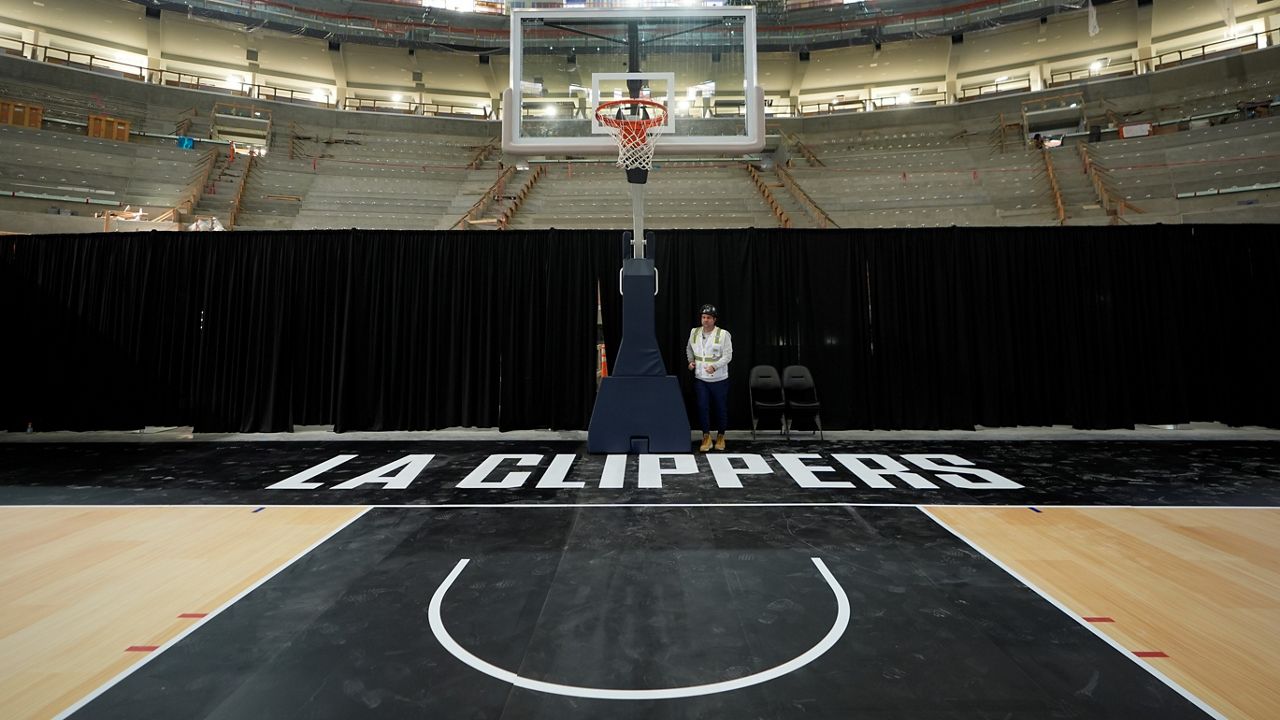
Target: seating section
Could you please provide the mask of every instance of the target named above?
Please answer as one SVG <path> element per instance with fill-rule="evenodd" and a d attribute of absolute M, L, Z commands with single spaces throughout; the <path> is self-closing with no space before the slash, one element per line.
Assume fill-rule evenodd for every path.
<path fill-rule="evenodd" d="M 754 185 L 742 163 L 730 162 L 686 165 L 664 164 L 659 160 L 647 183 L 645 205 L 645 227 L 653 229 L 739 227 L 777 227 L 777 221 Z M 580 228 L 623 229 L 632 228 L 632 206 L 625 172 L 610 163 L 555 164 L 536 185 L 512 220 L 511 228 Z"/>
<path fill-rule="evenodd" d="M 1044 167 L 1037 154 L 1020 147 L 1003 152 L 990 140 L 990 123 L 969 129 L 946 125 L 899 128 L 891 125 L 871 131 L 829 131 L 819 134 L 803 134 L 800 139 L 823 165 L 815 167 L 796 155 L 790 172 L 807 194 L 841 227 L 895 227 L 969 225 L 1024 225 L 1047 224 L 1055 221 L 1048 185 L 1037 179 Z"/>
<path fill-rule="evenodd" d="M 162 210 L 174 208 L 195 191 L 202 180 L 209 154 L 195 150 L 182 150 L 172 145 L 146 142 L 125 143 L 91 138 L 68 133 L 0 125 L 0 145 L 6 149 L 0 156 L 0 193 L 77 203 Z"/>
<path fill-rule="evenodd" d="M 1098 92 L 1080 109 L 1087 122 L 1105 127 L 1100 142 L 1075 133 L 1045 153 L 1024 145 L 1016 124 L 1011 134 L 996 116 L 1017 118 L 1018 101 L 1007 98 L 939 108 L 922 108 L 778 121 L 766 152 L 753 159 L 657 160 L 645 192 L 645 226 L 652 229 L 748 227 L 899 227 L 1211 222 L 1276 222 L 1280 217 L 1280 164 L 1270 151 L 1280 139 L 1279 69 L 1221 83 L 1221 72 L 1200 72 L 1200 83 L 1154 82 L 1148 95 Z M 298 229 L 323 228 L 450 229 L 475 206 L 469 228 L 632 228 L 632 200 L 625 174 L 608 160 L 497 157 L 497 122 L 377 117 L 274 105 L 270 144 L 232 162 L 227 144 L 197 142 L 195 151 L 177 149 L 174 135 L 209 139 L 217 94 L 149 86 L 146 94 L 110 91 L 131 81 L 104 78 L 92 91 L 70 89 L 80 78 L 70 76 L 66 88 L 0 77 L 0 95 L 44 106 L 43 130 L 0 125 L 0 212 L 45 213 L 52 205 L 80 215 L 127 206 L 158 212 L 197 201 L 196 214 L 212 215 L 232 229 Z M 129 143 L 87 138 L 83 129 L 91 113 L 128 120 L 133 131 Z M 1122 139 L 1117 129 L 1140 121 L 1153 123 L 1150 137 Z M 488 191 L 513 162 L 521 166 L 489 201 Z"/>
<path fill-rule="evenodd" d="M 1280 162 L 1273 150 L 1280 145 L 1280 117 L 1274 116 L 1203 127 L 1186 131 L 1096 144 L 1093 149 L 1095 159 L 1125 198 L 1144 211 L 1140 214 L 1125 215 L 1129 222 L 1177 222 L 1189 213 L 1196 213 L 1198 222 L 1225 221 L 1240 209 L 1257 213 L 1255 194 L 1207 194 L 1200 197 L 1178 197 L 1182 195 L 1268 186 L 1274 191 L 1280 188 Z M 1239 200 L 1251 201 L 1249 205 L 1239 205 Z M 1276 210 L 1275 200 L 1267 203 Z"/>
<path fill-rule="evenodd" d="M 84 124 L 88 114 L 101 114 L 129 121 L 135 130 L 140 130 L 146 125 L 149 113 L 148 105 L 113 96 L 110 92 L 97 92 L 83 93 L 19 81 L 12 78 L 2 78 L 0 82 L 0 96 L 13 98 L 43 105 L 46 122 L 50 120 Z"/>
<path fill-rule="evenodd" d="M 458 136 L 296 128 L 276 131 L 271 150 L 256 162 L 248 180 L 237 228 L 295 228 L 448 229 L 496 179 L 496 168 L 470 169 L 467 164 L 490 139 L 482 136 Z"/>

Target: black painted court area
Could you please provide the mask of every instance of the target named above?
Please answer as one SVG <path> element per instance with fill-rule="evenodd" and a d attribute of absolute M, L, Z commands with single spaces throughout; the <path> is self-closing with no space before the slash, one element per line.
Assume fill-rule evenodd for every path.
<path fill-rule="evenodd" d="M 0 504 L 204 504 L 449 505 L 620 503 L 808 503 L 1200 506 L 1280 506 L 1280 441 L 870 441 L 869 442 L 735 442 L 723 463 L 736 470 L 740 487 L 722 487 L 711 467 L 713 453 L 645 460 L 661 472 L 659 488 L 642 486 L 642 462 L 636 455 L 608 459 L 587 454 L 584 443 L 571 441 L 485 442 L 418 441 L 66 443 L 0 443 Z M 876 482 L 849 470 L 852 461 L 874 470 L 896 465 L 919 481 L 886 470 Z M 345 489 L 343 484 L 387 467 L 380 477 Z M 343 457 L 348 459 L 302 480 L 298 477 Z M 555 474 L 557 487 L 542 487 Z M 297 487 L 278 487 L 293 477 Z M 492 471 L 476 473 L 488 460 Z M 472 476 L 475 487 L 459 486 Z"/>
<path fill-rule="evenodd" d="M 588 455 L 581 442 L 352 442 L 0 443 L 0 504 L 233 504 L 269 518 L 274 506 L 296 504 L 378 506 L 74 713 L 80 718 L 205 718 L 458 718 L 462 719 L 659 718 L 1203 718 L 1192 703 L 938 524 L 917 504 L 1213 506 L 1280 506 L 1280 443 L 1263 441 L 941 441 L 736 443 L 729 456 L 600 457 Z M 653 690 L 722 683 L 750 677 L 808 653 L 839 625 L 837 592 L 814 565 L 819 559 L 848 600 L 848 620 L 828 649 L 776 678 L 697 697 L 600 700 L 590 689 Z M 469 665 L 448 649 L 431 622 L 431 599 L 440 593 L 440 625 L 468 654 L 523 680 L 589 689 L 582 696 L 541 692 Z"/>
<path fill-rule="evenodd" d="M 369 514 L 83 708 L 75 718 L 134 718 L 145 707 L 147 716 L 192 718 L 365 717 L 472 718 L 1201 718 L 1193 705 L 912 508 L 385 508 Z M 428 601 L 460 558 L 473 559 L 443 602 L 442 617 L 452 636 L 481 658 L 526 677 L 575 686 L 658 688 L 713 682 L 749 675 L 801 654 L 828 633 L 837 611 L 831 593 L 809 558 L 821 557 L 850 598 L 851 621 L 835 646 L 810 664 L 764 684 L 702 697 L 632 701 L 566 697 L 521 689 L 467 667 L 444 650 L 429 628 Z"/>

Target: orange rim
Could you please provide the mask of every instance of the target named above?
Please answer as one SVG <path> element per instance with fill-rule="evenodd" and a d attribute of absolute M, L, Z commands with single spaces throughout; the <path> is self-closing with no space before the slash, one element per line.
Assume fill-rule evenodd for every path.
<path fill-rule="evenodd" d="M 636 98 L 628 98 L 608 101 L 599 105 L 595 112 L 597 120 L 602 124 L 615 128 L 625 128 L 633 131 L 646 130 L 660 126 L 666 122 L 667 108 L 659 102 Z M 645 119 L 618 119 L 602 114 L 612 109 L 624 105 L 641 105 L 661 112 L 657 117 Z"/>

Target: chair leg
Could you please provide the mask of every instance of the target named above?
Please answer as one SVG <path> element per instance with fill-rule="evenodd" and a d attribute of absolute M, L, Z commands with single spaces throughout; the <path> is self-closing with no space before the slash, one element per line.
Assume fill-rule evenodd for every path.
<path fill-rule="evenodd" d="M 756 438 L 756 434 L 758 421 L 753 413 L 752 420 L 752 429 L 751 434 L 753 442 Z"/>
<path fill-rule="evenodd" d="M 820 418 L 820 415 L 815 413 L 815 424 L 818 430 L 820 441 L 825 441 L 823 434 L 822 426 Z"/>

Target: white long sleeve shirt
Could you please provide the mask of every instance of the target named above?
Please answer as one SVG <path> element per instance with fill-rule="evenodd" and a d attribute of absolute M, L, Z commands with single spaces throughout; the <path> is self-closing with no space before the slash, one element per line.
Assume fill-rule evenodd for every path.
<path fill-rule="evenodd" d="M 732 359 L 732 340 L 730 332 L 716 326 L 708 335 L 700 326 L 692 329 L 686 348 L 686 354 L 688 362 L 696 362 L 694 370 L 696 378 L 708 382 L 717 382 L 727 380 L 729 376 L 728 366 Z M 714 372 L 707 373 L 707 364 L 714 368 Z"/>

